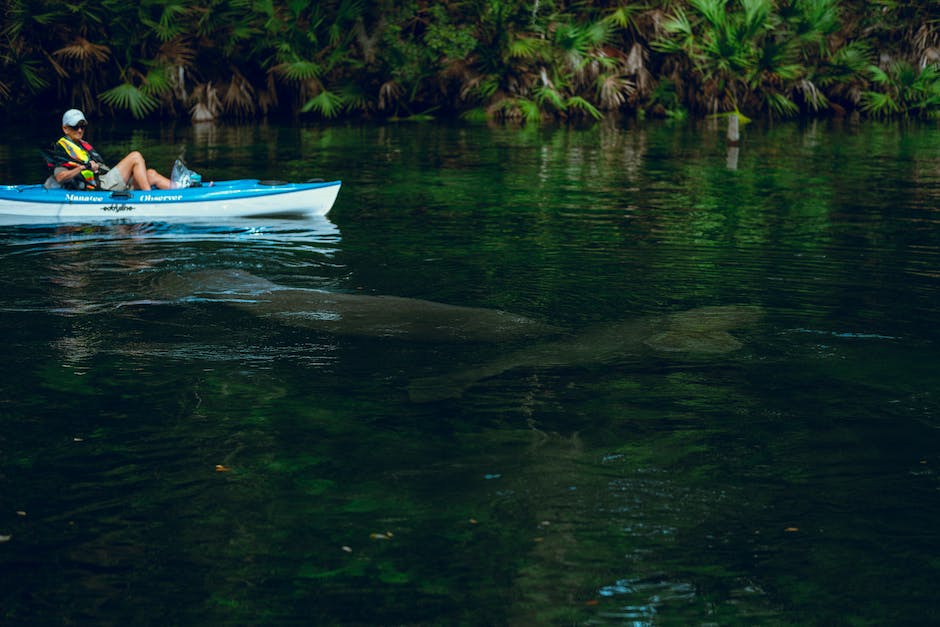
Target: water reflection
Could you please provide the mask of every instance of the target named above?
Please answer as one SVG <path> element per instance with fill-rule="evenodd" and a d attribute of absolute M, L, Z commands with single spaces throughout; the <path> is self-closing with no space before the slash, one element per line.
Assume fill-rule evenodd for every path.
<path fill-rule="evenodd" d="M 722 135 L 707 128 L 653 124 L 522 131 L 453 125 L 280 126 L 148 129 L 97 128 L 95 133 L 171 159 L 183 141 L 191 164 L 206 163 L 228 179 L 250 171 L 281 178 L 335 171 L 350 181 L 327 223 L 80 225 L 0 227 L 0 307 L 7 351 L 0 376 L 0 537 L 0 567 L 18 575 L 0 590 L 0 620 L 28 624 L 76 622 L 206 624 L 698 624 L 915 623 L 934 610 L 938 464 L 936 379 L 938 145 L 936 129 L 843 125 L 748 127 L 735 170 L 729 170 Z M 651 355 L 595 360 L 619 347 L 608 337 L 551 356 L 531 359 L 465 389 L 462 396 L 416 405 L 406 392 L 414 379 L 458 372 L 525 348 L 338 335 L 211 301 L 166 302 L 153 293 L 164 276 L 244 271 L 292 288 L 447 303 L 471 310 L 502 310 L 580 330 L 725 303 L 759 303 L 766 316 L 755 326 L 733 331 L 743 349 L 718 358 L 680 359 Z M 18 182 L 27 168 L 0 145 L 0 172 Z"/>

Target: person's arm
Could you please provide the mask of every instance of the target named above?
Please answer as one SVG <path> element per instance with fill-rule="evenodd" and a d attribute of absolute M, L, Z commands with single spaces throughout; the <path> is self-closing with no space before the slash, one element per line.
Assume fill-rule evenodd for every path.
<path fill-rule="evenodd" d="M 68 168 L 60 166 L 55 168 L 54 173 L 54 177 L 57 182 L 61 184 L 66 181 L 81 175 L 82 170 L 87 169 L 85 166 L 78 166 L 74 168 Z"/>

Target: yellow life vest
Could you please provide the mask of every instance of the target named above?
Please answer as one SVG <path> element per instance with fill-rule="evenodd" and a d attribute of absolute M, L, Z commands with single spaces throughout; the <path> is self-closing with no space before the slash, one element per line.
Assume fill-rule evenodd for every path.
<path fill-rule="evenodd" d="M 73 161 L 62 164 L 63 166 L 73 168 L 87 164 L 90 159 L 89 152 L 82 146 L 74 142 L 67 137 L 64 136 L 59 139 L 57 143 Z M 82 169 L 81 174 L 84 180 L 86 188 L 95 188 L 94 172 L 89 169 Z"/>
<path fill-rule="evenodd" d="M 57 142 L 65 151 L 69 157 L 76 161 L 76 165 L 82 165 L 88 162 L 90 158 L 89 153 L 83 147 L 69 139 L 68 137 L 63 136 Z"/>

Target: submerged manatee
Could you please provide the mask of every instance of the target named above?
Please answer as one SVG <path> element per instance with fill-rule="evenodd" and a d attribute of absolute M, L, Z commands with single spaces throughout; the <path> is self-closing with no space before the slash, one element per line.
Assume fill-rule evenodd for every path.
<path fill-rule="evenodd" d="M 559 333 L 561 329 L 526 317 L 498 310 L 456 306 L 424 300 L 399 297 L 346 294 L 306 288 L 293 288 L 280 285 L 242 270 L 229 269 L 203 271 L 165 276 L 158 283 L 157 290 L 163 298 L 174 299 L 185 298 L 224 302 L 258 316 L 263 316 L 287 325 L 303 327 L 340 335 L 399 338 L 415 341 L 462 341 L 500 342 Z"/>
<path fill-rule="evenodd" d="M 449 342 L 453 341 L 506 342 L 531 338 L 541 338 L 539 342 L 506 353 L 478 366 L 443 376 L 414 380 L 409 388 L 409 395 L 416 403 L 460 396 L 465 389 L 480 381 L 519 367 L 546 368 L 610 362 L 621 358 L 646 354 L 671 354 L 704 355 L 725 353 L 740 348 L 741 343 L 727 331 L 755 322 L 763 312 L 756 306 L 736 305 L 697 308 L 683 312 L 600 325 L 575 332 L 565 332 L 560 328 L 508 312 L 490 309 L 458 306 L 411 298 L 334 293 L 316 289 L 286 287 L 241 270 L 214 270 L 162 277 L 156 289 L 163 298 L 221 302 L 285 324 L 341 335 L 399 338 L 411 341 Z"/>
<path fill-rule="evenodd" d="M 714 307 L 703 307 L 674 314 L 599 325 L 560 339 L 545 341 L 510 352 L 478 366 L 442 376 L 414 380 L 409 387 L 409 397 L 416 402 L 426 402 L 458 397 L 469 387 L 483 380 L 519 367 L 542 368 L 584 365 L 609 362 L 626 357 L 653 354 L 715 355 L 732 351 L 741 347 L 741 343 L 726 331 L 753 323 L 763 315 L 760 307 L 744 305 L 730 305 Z"/>

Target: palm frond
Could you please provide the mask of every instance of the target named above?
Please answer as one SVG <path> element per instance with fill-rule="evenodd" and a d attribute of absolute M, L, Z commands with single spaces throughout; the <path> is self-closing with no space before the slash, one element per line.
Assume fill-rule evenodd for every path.
<path fill-rule="evenodd" d="M 813 82 L 807 79 L 802 79 L 797 85 L 797 89 L 801 92 L 806 103 L 815 111 L 819 111 L 829 106 L 829 101 L 823 92 L 819 90 Z"/>
<path fill-rule="evenodd" d="M 342 111 L 345 105 L 343 98 L 337 93 L 326 90 L 322 90 L 320 93 L 306 102 L 301 109 L 301 112 L 305 113 L 313 111 L 326 118 L 333 118 L 339 115 Z"/>
<path fill-rule="evenodd" d="M 886 118 L 895 115 L 901 111 L 901 109 L 897 102 L 888 94 L 870 91 L 863 92 L 860 105 L 862 110 L 875 116 Z"/>
<path fill-rule="evenodd" d="M 49 82 L 43 75 L 41 71 L 41 67 L 38 62 L 29 60 L 19 60 L 17 67 L 21 78 L 28 88 L 33 92 L 37 92 L 48 86 Z"/>
<path fill-rule="evenodd" d="M 143 91 L 136 86 L 126 82 L 101 93 L 98 98 L 107 105 L 117 109 L 129 111 L 136 118 L 141 118 L 155 110 L 159 103 L 155 97 Z"/>
<path fill-rule="evenodd" d="M 195 86 L 190 99 L 191 104 L 190 109 L 191 118 L 193 122 L 203 122 L 213 120 L 217 118 L 222 108 L 221 101 L 218 94 L 218 90 L 210 83 L 203 83 Z"/>
<path fill-rule="evenodd" d="M 380 110 L 390 109 L 392 105 L 397 105 L 400 101 L 403 94 L 404 90 L 400 84 L 393 79 L 382 84 L 379 89 L 379 98 L 378 105 Z"/>
<path fill-rule="evenodd" d="M 819 85 L 826 86 L 841 83 L 849 83 L 863 78 L 867 69 L 871 66 L 872 50 L 866 42 L 854 41 L 840 48 L 833 53 L 826 63 L 821 66 L 821 75 L 818 80 Z"/>
<path fill-rule="evenodd" d="M 543 85 L 535 89 L 535 100 L 541 107 L 547 104 L 558 111 L 563 111 L 565 108 L 565 101 L 561 94 L 551 84 Z"/>
<path fill-rule="evenodd" d="M 541 123 L 543 116 L 542 110 L 534 100 L 524 99 L 517 99 L 517 105 L 522 115 L 523 120 L 528 124 L 536 124 Z"/>
<path fill-rule="evenodd" d="M 160 47 L 156 57 L 159 61 L 164 62 L 169 65 L 187 67 L 191 67 L 194 63 L 197 57 L 197 52 L 193 46 L 191 41 L 178 38 L 163 43 Z"/>
<path fill-rule="evenodd" d="M 820 47 L 824 46 L 826 40 L 829 36 L 838 31 L 840 24 L 838 12 L 839 8 L 835 0 L 803 0 L 794 4 L 798 15 L 792 20 L 793 32 L 797 40 L 809 44 L 814 44 Z"/>
<path fill-rule="evenodd" d="M 614 110 L 626 103 L 628 97 L 636 91 L 636 86 L 634 82 L 621 76 L 613 75 L 600 75 L 596 82 L 596 89 L 598 97 L 598 101 L 601 107 L 608 110 Z"/>
<path fill-rule="evenodd" d="M 509 42 L 507 50 L 510 59 L 527 59 L 531 60 L 544 58 L 544 41 L 533 37 L 516 37 Z"/>
<path fill-rule="evenodd" d="M 346 110 L 356 110 L 362 112 L 370 110 L 372 104 L 369 99 L 368 95 L 358 83 L 351 82 L 342 86 L 338 91 L 345 104 Z"/>
<path fill-rule="evenodd" d="M 301 82 L 313 79 L 318 79 L 321 73 L 321 66 L 313 61 L 297 60 L 296 61 L 281 63 L 273 67 L 271 71 L 285 79 L 290 81 Z"/>
<path fill-rule="evenodd" d="M 871 79 L 874 83 L 879 84 L 887 84 L 891 80 L 886 71 L 879 67 L 875 65 L 868 66 L 868 70 L 871 75 Z"/>
<path fill-rule="evenodd" d="M 185 23 L 177 18 L 185 15 L 189 10 L 185 5 L 179 4 L 168 4 L 163 7 L 163 10 L 158 20 L 142 19 L 141 22 L 151 28 L 153 32 L 161 42 L 167 42 L 179 36 L 185 32 Z"/>
<path fill-rule="evenodd" d="M 744 10 L 744 15 L 737 33 L 737 37 L 742 40 L 751 40 L 757 38 L 768 26 L 768 19 L 773 8 L 771 0 L 740 0 L 742 7 Z"/>
<path fill-rule="evenodd" d="M 143 76 L 140 90 L 147 95 L 158 96 L 167 94 L 173 92 L 173 80 L 168 68 L 162 67 L 155 67 L 150 70 Z"/>
<path fill-rule="evenodd" d="M 52 53 L 53 56 L 79 62 L 83 64 L 90 65 L 94 63 L 102 63 L 108 60 L 111 51 L 108 46 L 100 44 L 95 44 L 82 37 L 78 37 L 73 42 L 62 47 L 56 50 Z"/>
<path fill-rule="evenodd" d="M 690 0 L 689 4 L 693 6 L 712 27 L 719 28 L 724 28 L 726 24 L 726 10 L 727 0 Z"/>
<path fill-rule="evenodd" d="M 796 116 L 799 112 L 799 106 L 784 94 L 776 92 L 767 93 L 767 100 L 770 110 L 777 115 L 784 117 L 791 117 Z"/>
<path fill-rule="evenodd" d="M 674 14 L 661 25 L 664 36 L 655 39 L 650 43 L 653 49 L 666 54 L 674 54 L 689 50 L 694 39 L 692 22 L 689 17 L 681 8 L 677 8 Z"/>
<path fill-rule="evenodd" d="M 601 119 L 603 115 L 597 108 L 584 98 L 580 96 L 570 96 L 565 102 L 565 109 L 569 111 L 574 111 L 582 113 L 585 113 L 595 119 Z"/>
<path fill-rule="evenodd" d="M 256 109 L 256 105 L 254 95 L 254 89 L 247 79 L 235 70 L 220 100 L 222 107 L 227 111 L 232 113 L 249 115 L 254 113 Z"/>
<path fill-rule="evenodd" d="M 488 109 L 489 113 L 497 118 L 508 120 L 537 123 L 541 122 L 542 116 L 542 112 L 539 106 L 535 101 L 525 98 L 514 98 L 504 97 L 494 102 Z"/>
<path fill-rule="evenodd" d="M 472 109 L 465 111 L 460 114 L 461 119 L 472 122 L 486 122 L 489 118 L 485 108 L 481 107 L 477 107 Z"/>
<path fill-rule="evenodd" d="M 642 4 L 632 4 L 620 5 L 604 18 L 605 20 L 616 28 L 629 29 L 635 30 L 637 27 L 636 15 L 642 12 L 645 8 Z"/>

